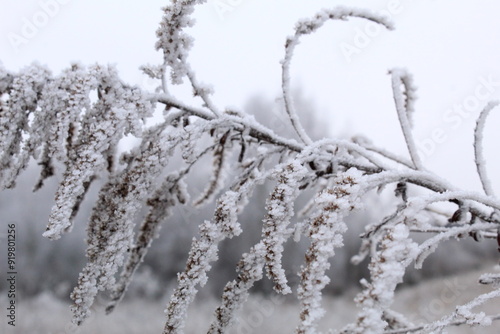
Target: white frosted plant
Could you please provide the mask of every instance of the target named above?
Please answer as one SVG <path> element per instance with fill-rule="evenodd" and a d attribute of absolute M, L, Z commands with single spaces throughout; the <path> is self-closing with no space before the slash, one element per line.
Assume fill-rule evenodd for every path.
<path fill-rule="evenodd" d="M 226 239 L 246 236 L 238 220 L 257 186 L 268 183 L 274 185 L 264 205 L 267 213 L 262 223 L 261 239 L 242 255 L 234 279 L 227 283 L 211 324 L 207 324 L 207 333 L 225 333 L 237 320 L 239 311 L 248 298 L 254 284 L 268 276 L 277 294 L 295 294 L 301 306 L 296 333 L 315 333 L 324 311 L 321 305 L 323 288 L 336 277 L 326 273 L 337 249 L 344 246 L 344 234 L 350 228 L 344 219 L 354 211 L 363 209 L 363 202 L 369 192 L 393 187 L 398 205 L 379 222 L 367 222 L 359 254 L 351 260 L 358 264 L 368 257 L 370 277 L 362 280 L 362 290 L 354 300 L 361 307 L 356 321 L 338 330 L 344 333 L 435 333 L 452 326 L 488 326 L 500 316 L 474 310 L 487 301 L 500 296 L 498 274 L 483 274 L 478 283 L 494 286 L 492 291 L 479 296 L 438 321 L 414 325 L 391 308 L 396 290 L 410 264 L 420 268 L 442 242 L 470 236 L 477 240 L 495 239 L 499 242 L 500 204 L 490 184 L 482 148 L 483 131 L 488 113 L 499 105 L 490 101 L 479 117 L 473 139 L 477 169 L 485 194 L 459 189 L 426 169 L 418 155 L 412 133 L 416 91 L 411 75 L 404 69 L 390 69 L 395 107 L 410 157 L 402 157 L 375 146 L 364 138 L 312 140 L 302 126 L 291 93 L 290 65 L 301 38 L 315 32 L 329 20 L 366 19 L 393 30 L 393 24 L 382 16 L 363 10 L 342 7 L 320 11 L 312 18 L 299 21 L 294 34 L 286 39 L 282 69 L 282 90 L 286 113 L 298 140 L 279 136 L 244 112 L 217 107 L 211 99 L 211 88 L 198 80 L 188 61 L 189 50 L 195 40 L 184 30 L 194 24 L 192 13 L 203 1 L 173 0 L 164 9 L 164 16 L 157 31 L 157 49 L 163 52 L 163 64 L 143 65 L 142 72 L 159 81 L 159 89 L 149 92 L 123 82 L 113 66 L 74 64 L 57 76 L 36 63 L 14 74 L 0 66 L 0 188 L 5 189 L 15 187 L 17 177 L 33 158 L 41 167 L 40 179 L 34 187 L 37 191 L 52 174 L 61 177 L 44 237 L 57 240 L 70 231 L 80 205 L 93 182 L 99 177 L 103 181 L 87 227 L 87 262 L 71 295 L 74 322 L 81 325 L 87 317 L 99 292 L 109 292 L 108 313 L 117 307 L 152 243 L 171 216 L 175 205 L 189 205 L 191 209 L 212 202 L 216 203 L 213 216 L 199 222 L 199 234 L 193 238 L 185 269 L 178 274 L 177 285 L 166 308 L 165 333 L 182 333 L 186 323 L 188 307 L 209 279 L 212 266 L 219 258 L 219 244 Z M 290 273 L 282 265 L 286 242 L 297 242 L 303 237 L 310 241 L 299 273 Z M 192 195 L 187 183 L 197 169 L 192 167 L 211 157 L 213 166 L 205 190 Z M 188 84 L 201 102 L 200 108 L 174 97 L 168 89 L 169 84 Z M 134 136 L 141 142 L 128 152 L 118 153 L 118 145 L 125 136 Z M 146 120 L 161 108 L 165 117 L 156 125 L 146 126 Z M 436 212 L 434 205 L 447 202 L 456 208 L 452 212 Z M 171 160 L 176 153 L 183 158 L 183 163 L 172 167 Z M 412 238 L 423 231 L 430 237 L 419 243 Z M 144 207 L 148 210 L 142 222 L 137 222 L 138 214 Z M 299 285 L 290 284 L 290 275 L 299 275 Z M 296 207 L 300 196 L 306 197 L 306 207 Z"/>

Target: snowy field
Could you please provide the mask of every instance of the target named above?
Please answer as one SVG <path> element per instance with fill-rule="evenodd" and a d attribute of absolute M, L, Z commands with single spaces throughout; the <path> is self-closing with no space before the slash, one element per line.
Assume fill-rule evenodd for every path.
<path fill-rule="evenodd" d="M 164 323 L 163 310 L 165 306 L 163 301 L 154 302 L 137 300 L 123 303 L 109 317 L 104 314 L 103 305 L 96 306 L 92 316 L 80 329 L 71 326 L 68 305 L 49 294 L 43 294 L 31 300 L 19 301 L 18 320 L 15 330 L 8 328 L 3 324 L 2 333 L 59 334 L 73 333 L 86 334 L 104 333 L 109 334 L 160 334 Z M 409 315 L 414 323 L 426 319 L 438 319 L 444 314 L 453 310 L 455 305 L 469 301 L 480 292 L 488 292 L 489 288 L 474 284 L 483 271 L 477 271 L 455 277 L 451 277 L 430 281 L 418 286 L 399 291 L 394 309 Z M 292 333 L 296 325 L 299 309 L 297 304 L 277 297 L 271 298 L 253 297 L 247 304 L 246 308 L 240 315 L 241 322 L 228 333 L 238 334 L 259 333 Z M 352 301 L 352 292 L 350 300 L 347 296 L 339 298 L 327 297 L 323 303 L 327 312 L 321 324 L 321 330 L 326 333 L 330 327 L 338 328 L 354 318 L 356 309 Z M 212 313 L 217 304 L 215 300 L 206 300 L 195 303 L 192 309 L 186 333 L 206 333 Z M 450 328 L 447 333 L 474 333 L 491 334 L 500 332 L 500 321 L 487 328 Z M 496 300 L 485 306 L 486 313 L 497 314 L 500 309 L 500 301 Z M 5 305 L 5 300 L 0 301 Z"/>

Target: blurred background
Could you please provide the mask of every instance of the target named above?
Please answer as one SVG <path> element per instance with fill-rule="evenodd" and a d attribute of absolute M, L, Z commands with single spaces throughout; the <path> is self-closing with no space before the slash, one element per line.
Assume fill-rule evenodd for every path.
<path fill-rule="evenodd" d="M 274 1 L 254 0 L 211 0 L 196 10 L 197 25 L 190 30 L 195 39 L 190 61 L 200 80 L 213 85 L 215 102 L 221 107 L 227 106 L 253 114 L 263 123 L 285 136 L 293 136 L 283 112 L 279 92 L 284 42 L 298 19 L 311 16 L 321 8 L 345 5 L 367 8 L 390 16 L 396 26 L 396 31 L 386 31 L 359 19 L 327 23 L 316 35 L 303 37 L 292 62 L 292 84 L 300 115 L 308 131 L 314 138 L 364 136 L 372 140 L 374 144 L 405 156 L 405 146 L 393 104 L 388 69 L 405 66 L 413 74 L 419 97 L 416 106 L 414 134 L 425 166 L 463 189 L 481 190 L 473 159 L 473 131 L 476 118 L 488 101 L 500 98 L 500 45 L 499 2 L 491 0 L 478 2 L 450 0 L 360 0 Z M 127 1 L 117 2 L 58 0 L 22 1 L 0 0 L 0 61 L 8 71 L 15 71 L 33 62 L 45 64 L 56 74 L 76 61 L 89 65 L 96 63 L 115 63 L 125 81 L 152 91 L 159 84 L 141 74 L 139 65 L 161 63 L 161 54 L 154 50 L 155 32 L 162 14 L 160 8 L 168 1 L 152 0 L 147 2 Z M 85 262 L 85 225 L 97 192 L 94 186 L 84 202 L 73 231 L 54 243 L 42 237 L 58 180 L 56 175 L 37 194 L 30 191 L 37 180 L 38 166 L 32 165 L 20 178 L 16 189 L 0 193 L 1 226 L 16 222 L 18 241 L 18 287 L 21 298 L 29 298 L 46 290 L 66 300 Z M 212 215 L 211 205 L 196 211 L 187 206 L 177 208 L 151 249 L 127 297 L 161 298 L 169 293 L 177 272 L 183 269 L 192 237 L 196 235 L 198 224 Z M 463 240 L 447 243 L 428 259 L 423 270 L 409 272 L 405 281 L 410 284 L 479 267 L 498 258 L 496 242 Z M 220 259 L 214 266 L 206 295 L 219 295 L 224 284 L 235 277 L 235 263 L 259 239 L 266 197 L 271 188 L 263 186 L 256 191 L 250 204 L 240 217 L 245 232 L 239 237 L 221 244 Z M 350 217 L 345 246 L 332 261 L 333 280 L 327 290 L 333 294 L 340 294 L 356 286 L 365 273 L 363 264 L 358 267 L 350 265 L 350 257 L 358 252 L 360 234 L 366 224 L 381 219 L 384 209 L 393 205 L 390 197 L 368 198 L 366 209 Z M 500 183 L 497 128 L 500 122 L 499 111 L 495 110 L 490 116 L 485 129 L 485 153 L 494 189 L 499 189 Z M 289 244 L 284 262 L 291 281 L 301 265 L 307 240 L 297 244 Z M 208 170 L 199 169 L 189 188 L 195 197 L 204 187 Z M 189 86 L 171 88 L 179 99 L 195 105 Z M 256 289 L 270 291 L 270 283 L 264 279 Z"/>

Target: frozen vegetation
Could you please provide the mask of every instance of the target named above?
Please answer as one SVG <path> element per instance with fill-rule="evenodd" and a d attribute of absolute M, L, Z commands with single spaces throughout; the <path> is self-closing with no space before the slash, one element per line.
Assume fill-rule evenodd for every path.
<path fill-rule="evenodd" d="M 394 25 L 384 16 L 361 9 L 345 8 L 325 9 L 297 23 L 293 34 L 285 39 L 281 87 L 284 112 L 291 135 L 280 134 L 244 110 L 217 106 L 211 98 L 212 88 L 200 81 L 187 59 L 194 39 L 189 35 L 194 9 L 206 1 L 173 0 L 164 9 L 164 16 L 157 31 L 157 49 L 163 53 L 163 64 L 142 66 L 143 73 L 158 81 L 158 88 L 150 92 L 123 82 L 114 66 L 72 64 L 59 75 L 36 63 L 16 73 L 0 68 L 0 189 L 15 189 L 20 174 L 34 159 L 42 168 L 34 189 L 38 191 L 53 174 L 61 177 L 43 236 L 52 240 L 64 239 L 75 227 L 75 220 L 90 190 L 97 192 L 86 226 L 86 261 L 70 294 L 72 323 L 91 332 L 101 332 L 102 312 L 115 314 L 105 320 L 108 332 L 136 318 L 119 332 L 153 332 L 173 333 L 194 332 L 221 333 L 244 331 L 259 321 L 258 312 L 270 312 L 268 332 L 316 333 L 330 329 L 345 333 L 439 333 L 451 327 L 494 327 L 499 316 L 495 308 L 480 309 L 500 296 L 500 274 L 491 270 L 480 276 L 476 274 L 463 285 L 447 278 L 438 282 L 445 285 L 436 291 L 432 283 L 395 295 L 411 266 L 419 270 L 443 243 L 471 239 L 496 250 L 500 244 L 500 203 L 491 187 L 482 150 L 483 131 L 488 113 L 500 104 L 494 100 L 488 103 L 480 114 L 472 140 L 475 150 L 473 158 L 484 191 L 479 192 L 460 189 L 426 168 L 418 154 L 412 132 L 417 88 L 408 69 L 390 68 L 388 79 L 408 154 L 402 157 L 377 146 L 364 137 L 315 139 L 306 131 L 292 93 L 290 68 L 294 52 L 301 40 L 332 20 L 362 19 L 392 30 Z M 136 297 L 120 306 L 154 240 L 173 229 L 175 210 L 182 206 L 189 212 L 210 204 L 213 211 L 195 222 L 197 229 L 168 300 L 155 306 Z M 391 195 L 391 205 L 381 208 L 382 217 L 369 216 L 357 238 L 361 244 L 351 262 L 366 268 L 360 291 L 333 301 L 323 293 L 342 271 L 328 270 L 347 245 L 351 216 L 367 209 L 373 197 Z M 217 273 L 214 266 L 225 258 L 222 246 L 231 239 L 246 240 L 248 230 L 240 218 L 258 192 L 266 215 L 252 222 L 260 228 L 259 236 L 238 257 L 235 273 L 224 281 L 218 301 L 206 301 L 201 292 Z M 41 316 L 39 325 L 33 316 L 18 316 L 29 322 L 27 332 L 56 321 L 70 317 L 48 293 L 19 306 L 19 312 Z M 211 171 L 202 190 L 193 189 L 191 180 L 199 178 L 197 166 L 211 160 Z M 262 300 L 252 292 L 263 282 L 271 282 L 275 302 Z M 175 95 L 172 85 L 189 85 L 195 98 L 182 102 Z M 294 250 L 302 260 L 299 268 L 288 268 L 283 261 Z M 124 152 L 119 149 L 121 141 L 136 137 L 138 145 Z M 425 307 L 442 306 L 442 314 L 426 314 Z M 416 300 L 425 309 L 421 316 L 415 317 Z M 160 121 L 152 125 L 147 120 L 160 113 Z"/>
<path fill-rule="evenodd" d="M 92 334 L 96 333 L 119 334 L 134 334 L 138 333 L 151 334 L 158 333 L 163 328 L 164 316 L 162 309 L 166 300 L 153 301 L 146 299 L 125 300 L 111 315 L 104 315 L 105 303 L 98 302 L 95 308 L 96 312 L 84 325 L 78 328 L 70 323 L 71 315 L 66 303 L 49 293 L 43 293 L 35 298 L 24 300 L 20 303 L 21 320 L 18 329 L 19 333 L 44 334 L 60 334 L 67 333 Z M 466 274 L 431 280 L 417 286 L 406 288 L 396 293 L 395 308 L 409 315 L 415 322 L 435 320 L 454 310 L 456 303 L 465 303 L 479 293 L 487 292 L 487 288 L 473 284 L 483 271 L 473 271 Z M 273 297 L 257 295 L 251 297 L 238 316 L 241 322 L 226 333 L 234 334 L 283 333 L 291 333 L 297 324 L 298 304 L 292 300 L 274 295 Z M 355 291 L 351 290 L 341 297 L 325 297 L 323 303 L 327 315 L 319 322 L 319 329 L 323 330 L 344 325 L 355 318 L 356 307 L 352 300 Z M 208 323 L 217 304 L 217 300 L 208 298 L 194 303 L 189 312 L 193 315 L 187 323 L 185 333 L 194 334 L 206 332 Z M 498 326 L 478 328 L 450 327 L 448 334 L 498 334 Z M 496 300 L 485 305 L 482 309 L 489 313 L 495 312 L 500 306 Z M 492 270 L 492 265 L 483 269 Z"/>

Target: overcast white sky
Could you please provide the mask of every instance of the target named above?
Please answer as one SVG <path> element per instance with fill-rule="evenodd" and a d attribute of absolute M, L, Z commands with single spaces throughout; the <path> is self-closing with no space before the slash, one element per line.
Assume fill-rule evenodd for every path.
<path fill-rule="evenodd" d="M 249 97 L 258 94 L 273 98 L 279 95 L 280 70 L 279 61 L 283 56 L 283 44 L 298 19 L 312 15 L 321 8 L 345 5 L 368 8 L 392 14 L 397 31 L 373 31 L 371 26 L 362 20 L 328 23 L 317 35 L 303 38 L 292 64 L 293 84 L 316 101 L 315 107 L 325 122 L 329 122 L 332 134 L 363 134 L 385 148 L 404 153 L 404 146 L 393 105 L 388 70 L 393 67 L 406 67 L 413 73 L 419 96 L 415 118 L 415 135 L 422 149 L 426 166 L 463 187 L 478 189 L 473 160 L 472 140 L 475 120 L 481 108 L 491 99 L 500 99 L 500 21 L 498 17 L 500 2 L 493 0 L 466 1 L 462 0 L 213 0 L 197 9 L 198 24 L 192 31 L 196 41 L 190 60 L 201 81 L 214 85 L 216 102 L 221 106 L 243 106 Z M 159 9 L 168 0 L 129 1 L 65 0 L 0 0 L 0 60 L 7 69 L 16 70 L 34 61 L 47 65 L 56 73 L 73 61 L 85 63 L 116 63 L 125 81 L 152 88 L 153 84 L 142 76 L 137 67 L 146 63 L 157 64 L 162 56 L 154 50 L 155 32 L 162 13 Z M 496 189 L 500 194 L 500 159 L 497 155 L 500 137 L 495 133 L 500 123 L 500 110 L 494 110 L 487 124 L 485 136 L 488 167 Z M 349 46 L 358 52 L 349 57 L 341 49 Z"/>

